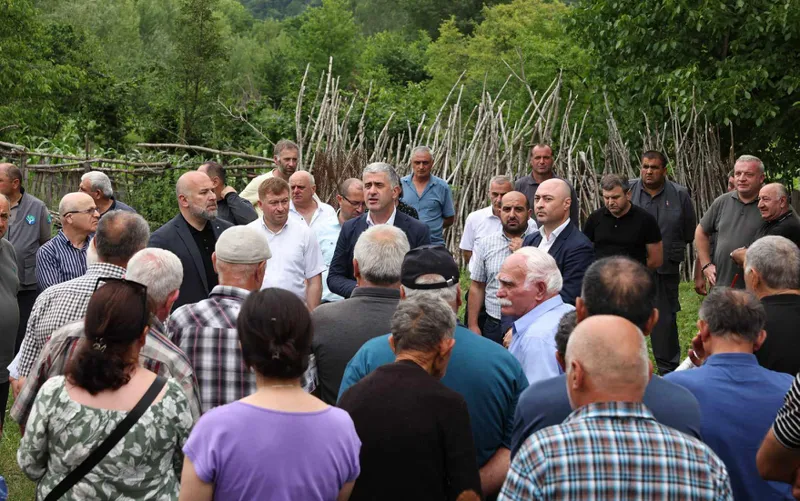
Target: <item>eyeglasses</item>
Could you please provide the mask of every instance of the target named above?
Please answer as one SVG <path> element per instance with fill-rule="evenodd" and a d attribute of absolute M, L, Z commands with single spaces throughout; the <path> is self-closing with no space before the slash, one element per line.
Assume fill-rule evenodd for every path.
<path fill-rule="evenodd" d="M 366 203 L 362 201 L 363 202 L 353 202 L 343 195 L 339 195 L 352 206 L 357 207 L 366 207 Z"/>
<path fill-rule="evenodd" d="M 148 303 L 147 286 L 140 283 L 122 278 L 106 277 L 98 277 L 94 289 L 95 292 L 101 285 L 113 283 L 122 284 L 131 288 L 140 298 L 144 313 L 140 328 L 141 332 L 149 322 L 150 313 Z"/>
<path fill-rule="evenodd" d="M 99 214 L 99 210 L 97 207 L 94 207 L 83 210 L 69 211 L 65 213 L 64 212 L 64 216 L 71 214 L 93 214 L 94 212 L 98 212 Z"/>

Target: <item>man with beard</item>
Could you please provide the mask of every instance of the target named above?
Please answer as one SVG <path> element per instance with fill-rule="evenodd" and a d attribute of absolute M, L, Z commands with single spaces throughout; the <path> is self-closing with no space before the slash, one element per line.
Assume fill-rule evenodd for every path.
<path fill-rule="evenodd" d="M 565 303 L 574 304 L 580 294 L 584 273 L 594 260 L 594 250 L 591 242 L 579 230 L 577 224 L 570 224 L 571 216 L 572 197 L 569 185 L 561 179 L 549 179 L 539 184 L 534 200 L 535 216 L 539 224 L 538 230 L 524 239 L 523 246 L 534 246 L 547 252 L 555 259 L 562 276 L 563 283 L 560 294 Z"/>
<path fill-rule="evenodd" d="M 641 157 L 641 177 L 630 182 L 630 196 L 632 204 L 643 209 L 656 218 L 663 241 L 663 262 L 653 275 L 657 293 L 657 307 L 659 311 L 659 319 L 651 334 L 653 349 L 658 370 L 663 375 L 677 368 L 681 357 L 677 325 L 677 313 L 682 308 L 679 301 L 680 265 L 684 260 L 686 245 L 692 242 L 696 225 L 696 215 L 687 189 L 677 183 L 667 180 L 667 165 L 665 156 L 657 151 L 647 151 Z"/>
<path fill-rule="evenodd" d="M 149 243 L 149 247 L 163 248 L 172 252 L 180 259 L 183 266 L 184 276 L 179 295 L 174 308 L 204 300 L 218 283 L 218 278 L 211 259 L 219 235 L 226 229 L 232 226 L 229 222 L 217 218 L 217 196 L 213 189 L 213 183 L 206 173 L 191 170 L 180 177 L 176 185 L 176 192 L 180 213 L 152 234 Z"/>
<path fill-rule="evenodd" d="M 472 331 L 502 344 L 503 333 L 511 326 L 513 319 L 502 319 L 500 304 L 496 296 L 499 286 L 497 275 L 505 259 L 521 246 L 523 238 L 528 234 L 529 230 L 535 230 L 535 226 L 531 227 L 528 222 L 531 213 L 524 193 L 512 191 L 502 197 L 500 215 L 502 231 L 482 238 L 475 247 L 471 264 L 471 282 L 468 301 L 468 326 Z M 482 325 L 479 321 L 479 313 L 484 303 L 488 315 Z"/>

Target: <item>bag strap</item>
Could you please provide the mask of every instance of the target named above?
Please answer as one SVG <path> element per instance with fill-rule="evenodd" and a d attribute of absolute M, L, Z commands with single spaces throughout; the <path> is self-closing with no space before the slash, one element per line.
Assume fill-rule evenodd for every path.
<path fill-rule="evenodd" d="M 166 378 L 158 376 L 135 406 L 95 450 L 94 450 L 45 497 L 45 501 L 57 501 L 79 481 L 89 473 L 113 448 L 127 433 L 154 401 L 167 382 Z"/>

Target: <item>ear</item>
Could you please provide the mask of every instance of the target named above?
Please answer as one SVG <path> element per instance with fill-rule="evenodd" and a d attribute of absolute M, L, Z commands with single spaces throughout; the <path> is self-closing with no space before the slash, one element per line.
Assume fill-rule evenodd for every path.
<path fill-rule="evenodd" d="M 658 321 L 659 317 L 659 312 L 657 308 L 653 308 L 651 314 L 646 323 L 643 334 L 648 337 L 655 327 Z"/>
<path fill-rule="evenodd" d="M 177 300 L 180 294 L 180 293 L 179 289 L 176 289 L 176 290 L 170 293 L 167 297 L 165 305 L 167 312 L 171 311 L 172 307 Z"/>
<path fill-rule="evenodd" d="M 759 333 L 759 334 L 757 338 L 753 344 L 753 350 L 754 352 L 759 350 L 765 341 L 767 337 L 767 333 L 766 331 L 762 329 Z"/>
<path fill-rule="evenodd" d="M 394 335 L 389 335 L 388 340 L 389 345 L 393 353 L 396 354 L 396 349 L 395 340 L 393 336 Z"/>
<path fill-rule="evenodd" d="M 259 198 L 256 203 L 256 207 L 262 210 L 263 213 L 263 208 L 261 200 Z"/>
<path fill-rule="evenodd" d="M 575 304 L 577 323 L 580 323 L 588 317 L 588 313 L 585 304 L 580 296 L 575 299 L 577 300 Z"/>
<path fill-rule="evenodd" d="M 629 190 L 625 192 L 625 196 L 628 201 L 631 201 L 632 197 L 632 192 L 633 191 Z"/>
<path fill-rule="evenodd" d="M 648 359 L 648 364 L 649 368 L 648 375 L 649 373 L 648 380 L 648 384 L 650 380 L 651 380 L 654 373 L 654 369 L 652 360 L 650 359 Z"/>
<path fill-rule="evenodd" d="M 343 199 L 341 195 L 337 194 L 335 197 L 335 198 L 337 202 L 337 206 L 340 207 L 341 207 L 342 201 Z"/>
<path fill-rule="evenodd" d="M 216 252 L 213 252 L 211 258 L 214 271 L 218 274 L 219 272 L 217 268 L 217 263 Z"/>
<path fill-rule="evenodd" d="M 358 283 L 360 278 L 361 278 L 360 273 L 360 268 L 357 260 L 353 258 L 352 265 L 353 263 L 353 268 L 354 278 L 355 278 L 357 283 Z"/>
<path fill-rule="evenodd" d="M 566 199 L 565 197 L 565 204 L 564 202 L 565 208 L 571 208 L 572 202 L 572 201 L 571 197 L 567 197 Z"/>
<path fill-rule="evenodd" d="M 563 371 L 566 371 L 566 362 L 563 356 L 557 351 L 555 353 L 555 357 L 559 366 L 560 366 Z"/>
<path fill-rule="evenodd" d="M 449 338 L 447 339 L 443 339 L 440 344 L 439 350 L 439 354 L 441 358 L 449 357 L 456 342 L 454 338 Z"/>
<path fill-rule="evenodd" d="M 456 301 L 457 305 L 457 309 L 461 309 L 460 308 L 463 303 L 461 291 L 460 284 L 457 284 L 457 296 Z"/>
<path fill-rule="evenodd" d="M 400 296 L 401 300 L 407 299 L 405 298 L 407 297 L 406 294 L 405 287 L 401 285 L 400 288 Z"/>
<path fill-rule="evenodd" d="M 530 220 L 533 216 L 533 209 L 531 209 L 529 208 L 527 212 L 528 217 Z"/>
<path fill-rule="evenodd" d="M 574 391 L 579 391 L 584 387 L 585 383 L 585 373 L 581 365 L 576 361 L 572 359 L 568 372 L 567 383 L 570 389 Z"/>
<path fill-rule="evenodd" d="M 392 188 L 392 191 L 393 199 L 398 199 L 400 194 L 401 188 L 400 186 L 395 186 L 397 187 Z"/>
<path fill-rule="evenodd" d="M 707 322 L 701 319 L 698 319 L 697 324 L 698 331 L 698 335 L 702 343 L 706 343 L 711 336 L 710 330 Z"/>

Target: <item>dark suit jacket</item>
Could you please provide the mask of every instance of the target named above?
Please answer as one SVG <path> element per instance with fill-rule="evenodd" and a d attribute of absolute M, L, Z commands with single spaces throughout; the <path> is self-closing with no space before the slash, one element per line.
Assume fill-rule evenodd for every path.
<path fill-rule="evenodd" d="M 203 262 L 195 241 L 190 232 L 188 224 L 181 214 L 179 214 L 154 232 L 150 237 L 149 246 L 168 250 L 172 252 L 182 261 L 184 275 L 179 297 L 173 308 L 188 304 L 195 303 L 207 298 L 210 292 Z M 221 233 L 233 224 L 218 218 L 210 222 L 215 238 L 218 239 Z"/>
<path fill-rule="evenodd" d="M 549 254 L 554 258 L 562 275 L 563 283 L 560 294 L 564 302 L 574 305 L 576 298 L 580 295 L 584 273 L 593 262 L 595 258 L 594 249 L 590 240 L 576 227 L 570 223 L 558 236 L 549 250 Z M 542 239 L 540 232 L 536 232 L 526 237 L 522 245 L 538 247 Z"/>
<path fill-rule="evenodd" d="M 357 218 L 352 219 L 344 223 L 341 230 L 330 266 L 327 281 L 329 290 L 346 298 L 350 296 L 356 285 L 353 266 L 353 257 L 355 244 L 362 233 L 368 229 L 367 214 L 363 214 Z M 395 218 L 394 226 L 402 230 L 408 238 L 411 249 L 424 245 L 430 245 L 430 231 L 427 225 L 397 210 Z"/>

